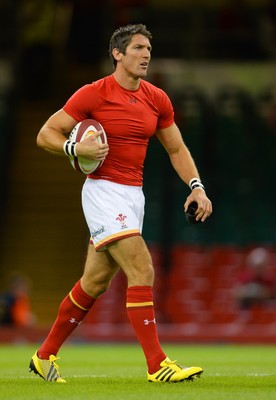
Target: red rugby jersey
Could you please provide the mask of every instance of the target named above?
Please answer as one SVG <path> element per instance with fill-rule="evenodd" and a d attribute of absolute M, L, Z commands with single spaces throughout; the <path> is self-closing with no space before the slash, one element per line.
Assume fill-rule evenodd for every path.
<path fill-rule="evenodd" d="M 68 114 L 78 121 L 90 118 L 94 119 L 101 123 L 107 135 L 109 147 L 109 152 L 102 166 L 94 173 L 87 175 L 93 179 L 106 179 L 118 183 L 136 186 L 141 186 L 143 181 L 143 166 L 149 139 L 155 132 L 157 128 L 166 128 L 172 125 L 174 121 L 174 114 L 172 105 L 166 93 L 145 80 L 141 80 L 139 88 L 135 91 L 124 89 L 117 83 L 113 75 L 104 78 L 82 87 L 71 96 L 63 108 Z"/>

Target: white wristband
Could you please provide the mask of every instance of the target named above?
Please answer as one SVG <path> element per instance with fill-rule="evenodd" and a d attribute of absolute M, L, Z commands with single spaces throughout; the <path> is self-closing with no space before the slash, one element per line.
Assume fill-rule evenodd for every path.
<path fill-rule="evenodd" d="M 67 140 L 64 142 L 63 149 L 65 154 L 69 157 L 77 157 L 76 148 L 77 143 L 69 140 Z"/>
<path fill-rule="evenodd" d="M 198 189 L 200 189 L 205 191 L 204 185 L 202 183 L 199 178 L 192 178 L 189 183 L 189 186 L 191 190 Z"/>

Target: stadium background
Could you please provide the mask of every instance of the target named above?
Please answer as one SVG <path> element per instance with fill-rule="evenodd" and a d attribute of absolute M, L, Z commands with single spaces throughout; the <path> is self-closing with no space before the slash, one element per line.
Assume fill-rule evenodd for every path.
<path fill-rule="evenodd" d="M 0 102 L 1 168 L 2 193 L 1 198 L 1 249 L 0 277 L 2 290 L 11 271 L 20 271 L 31 280 L 31 305 L 37 317 L 36 330 L 27 328 L 19 333 L 30 338 L 49 325 L 55 316 L 59 302 L 82 272 L 88 234 L 81 210 L 80 193 L 83 177 L 75 173 L 65 159 L 52 156 L 36 148 L 35 141 L 38 130 L 49 115 L 63 105 L 68 96 L 81 85 L 112 71 L 107 53 L 109 36 L 121 24 L 144 22 L 153 34 L 153 56 L 149 79 L 166 90 L 173 100 L 177 121 L 201 171 L 201 175 L 214 206 L 214 214 L 205 225 L 187 226 L 182 211 L 182 203 L 187 193 L 171 169 L 167 156 L 158 142 L 152 141 L 146 163 L 144 189 L 147 200 L 144 236 L 151 250 L 157 270 L 156 303 L 161 335 L 172 340 L 190 340 L 275 341 L 275 303 L 269 310 L 256 310 L 244 321 L 235 306 L 232 295 L 236 272 L 243 264 L 246 254 L 252 246 L 261 245 L 269 249 L 276 266 L 276 213 L 275 156 L 276 152 L 275 3 L 269 0 L 241 1 L 214 0 L 202 1 L 115 0 L 89 1 L 1 1 L 0 5 Z M 85 339 L 100 338 L 126 340 L 131 337 L 124 311 L 124 278 L 119 276 L 77 335 Z M 1 328 L 2 339 L 16 338 L 18 333 L 6 332 Z"/>

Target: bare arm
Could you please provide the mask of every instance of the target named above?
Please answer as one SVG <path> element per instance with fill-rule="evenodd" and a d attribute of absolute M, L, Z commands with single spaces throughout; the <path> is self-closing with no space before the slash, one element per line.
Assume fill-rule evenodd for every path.
<path fill-rule="evenodd" d="M 63 148 L 63 146 L 73 128 L 78 122 L 62 109 L 51 116 L 45 123 L 40 130 L 37 137 L 37 145 L 47 151 L 57 155 L 65 155 Z M 91 159 L 101 160 L 105 158 L 109 149 L 107 144 L 100 144 L 94 140 L 100 133 L 99 131 L 96 135 L 90 136 L 82 142 L 77 144 L 76 150 L 78 156 L 82 156 Z"/>
<path fill-rule="evenodd" d="M 39 132 L 37 138 L 37 145 L 47 151 L 54 154 L 61 155 L 65 155 L 63 149 L 63 145 L 69 134 L 77 122 L 65 112 L 63 110 L 59 110 L 48 119 L 42 127 Z"/>
<path fill-rule="evenodd" d="M 172 164 L 181 179 L 188 185 L 192 178 L 200 178 L 197 168 L 189 150 L 183 140 L 180 132 L 176 124 L 174 124 L 168 128 L 157 130 L 156 135 L 168 153 Z M 212 211 L 212 206 L 211 202 L 206 195 L 205 191 L 201 189 L 196 189 L 191 191 L 190 195 L 188 196 L 184 205 L 185 212 L 191 202 L 196 201 L 198 205 L 198 208 L 196 212 L 197 216 L 197 220 L 201 219 L 203 223 Z"/>

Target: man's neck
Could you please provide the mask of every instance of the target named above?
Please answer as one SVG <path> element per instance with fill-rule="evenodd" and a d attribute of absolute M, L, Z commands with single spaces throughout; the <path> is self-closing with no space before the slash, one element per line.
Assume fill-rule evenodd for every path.
<path fill-rule="evenodd" d="M 140 85 L 140 78 L 135 78 L 130 76 L 126 76 L 118 71 L 116 70 L 113 75 L 116 81 L 119 85 L 125 89 L 129 90 L 134 91 L 138 89 Z"/>

